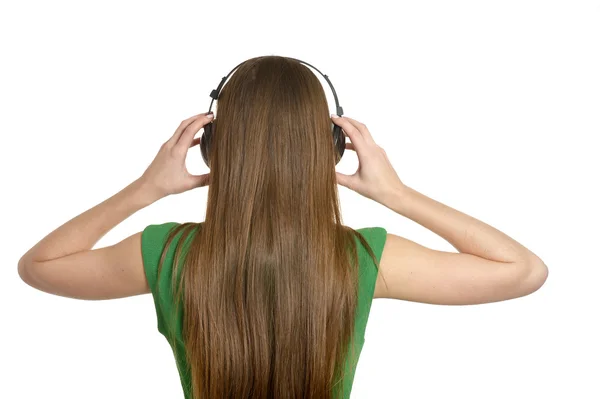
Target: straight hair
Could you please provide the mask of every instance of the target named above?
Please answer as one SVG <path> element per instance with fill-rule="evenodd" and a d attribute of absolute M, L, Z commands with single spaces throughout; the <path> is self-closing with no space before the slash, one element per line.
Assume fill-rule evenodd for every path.
<path fill-rule="evenodd" d="M 246 60 L 232 75 L 223 87 L 217 103 L 210 156 L 211 166 L 205 222 L 201 223 L 184 223 L 169 232 L 158 270 L 159 277 L 168 247 L 179 232 L 183 232 L 175 252 L 172 280 L 177 309 L 182 304 L 182 331 L 185 353 L 177 353 L 174 318 L 170 335 L 176 357 L 186 356 L 193 397 L 197 399 L 249 398 L 258 399 L 283 398 L 342 398 L 346 359 L 356 357 L 354 330 L 358 296 L 358 255 L 355 237 L 366 249 L 378 268 L 377 258 L 363 236 L 342 222 L 335 169 L 336 159 L 329 110 L 323 86 L 312 71 L 296 60 L 279 56 L 263 56 Z M 189 238 L 190 244 L 184 255 L 182 244 Z"/>

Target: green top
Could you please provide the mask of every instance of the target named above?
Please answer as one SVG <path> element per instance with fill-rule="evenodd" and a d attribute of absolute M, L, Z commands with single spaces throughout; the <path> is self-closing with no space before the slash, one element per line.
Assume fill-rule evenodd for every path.
<path fill-rule="evenodd" d="M 159 281 L 161 296 L 157 296 L 158 265 L 162 251 L 166 242 L 166 237 L 170 229 L 181 224 L 172 221 L 166 223 L 149 225 L 142 231 L 142 254 L 145 271 L 154 302 L 157 316 L 157 326 L 160 333 L 167 338 L 167 321 L 170 316 L 175 305 L 172 293 L 170 280 L 176 246 L 183 233 L 181 230 L 174 238 L 167 253 Z M 356 359 L 349 359 L 346 363 L 346 376 L 343 384 L 346 399 L 350 397 L 357 362 L 364 343 L 364 335 L 373 297 L 378 270 L 366 250 L 356 237 L 360 268 L 359 277 L 359 295 L 356 313 L 355 331 L 356 347 Z M 371 247 L 378 261 L 380 260 L 387 235 L 386 229 L 380 227 L 369 227 L 356 230 L 364 237 Z M 189 369 L 185 359 L 176 357 L 180 377 L 184 393 L 186 399 L 192 399 L 190 377 L 183 372 Z M 181 335 L 181 317 L 179 317 L 179 325 L 176 332 L 177 352 L 181 354 L 185 352 L 183 341 Z M 193 234 L 189 234 L 185 244 L 187 245 Z"/>

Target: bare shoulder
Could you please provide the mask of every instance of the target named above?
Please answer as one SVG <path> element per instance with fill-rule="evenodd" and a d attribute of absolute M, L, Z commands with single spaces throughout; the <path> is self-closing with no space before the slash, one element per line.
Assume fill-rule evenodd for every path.
<path fill-rule="evenodd" d="M 408 239 L 388 233 L 381 258 L 375 289 L 374 298 L 386 298 L 435 304 L 454 305 L 476 304 L 494 302 L 525 296 L 537 290 L 546 281 L 547 269 L 543 263 L 509 263 L 494 261 L 465 253 L 440 251 L 428 248 Z"/>

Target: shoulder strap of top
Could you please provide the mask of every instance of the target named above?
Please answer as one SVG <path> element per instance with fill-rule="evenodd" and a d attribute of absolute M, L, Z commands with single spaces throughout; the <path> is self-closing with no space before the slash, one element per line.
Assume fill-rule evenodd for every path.
<path fill-rule="evenodd" d="M 368 251 L 363 245 L 359 238 L 355 237 L 359 265 L 358 293 L 355 323 L 354 328 L 354 340 L 355 344 L 354 351 L 349 353 L 346 359 L 345 367 L 347 373 L 343 383 L 344 397 L 349 397 L 352 387 L 355 372 L 357 364 L 365 339 L 365 333 L 376 283 L 378 271 L 377 266 L 371 257 Z M 354 230 L 365 238 L 365 242 L 371 247 L 377 263 L 380 261 L 387 236 L 387 231 L 381 227 L 368 227 Z M 349 355 L 354 352 L 354 356 Z"/>
<path fill-rule="evenodd" d="M 378 265 L 376 265 L 367 250 L 356 237 L 359 265 L 359 286 L 356 330 L 359 335 L 360 339 L 364 339 L 364 334 L 371 307 L 377 279 L 378 271 Z M 370 246 L 379 264 L 387 236 L 387 230 L 381 227 L 365 227 L 357 230 L 365 239 Z"/>
<path fill-rule="evenodd" d="M 174 306 L 172 299 L 173 298 L 171 286 L 171 282 L 173 263 L 176 246 L 183 232 L 178 233 L 171 243 L 165 257 L 160 276 L 158 274 L 158 268 L 161 256 L 167 240 L 168 233 L 181 224 L 172 221 L 160 224 L 153 224 L 149 225 L 143 230 L 141 238 L 141 246 L 144 268 L 147 279 L 153 298 L 156 310 L 157 318 L 157 328 L 165 336 L 167 325 L 165 315 L 171 314 Z M 160 293 L 158 290 L 160 286 Z"/>
<path fill-rule="evenodd" d="M 385 228 L 379 227 L 368 227 L 355 230 L 363 236 L 371 248 L 378 262 L 380 261 L 387 236 L 387 232 Z M 378 270 L 366 248 L 362 244 L 360 240 L 356 239 L 358 252 L 362 267 L 361 269 L 361 273 L 368 275 L 372 277 L 376 277 Z"/>

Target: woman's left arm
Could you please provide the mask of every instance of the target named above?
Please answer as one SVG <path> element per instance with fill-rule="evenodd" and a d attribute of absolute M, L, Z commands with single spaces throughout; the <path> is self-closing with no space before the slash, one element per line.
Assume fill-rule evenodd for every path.
<path fill-rule="evenodd" d="M 23 255 L 18 264 L 19 275 L 28 285 L 48 293 L 80 299 L 108 299 L 141 294 L 149 292 L 145 277 L 141 255 L 141 231 L 114 245 L 97 249 L 91 249 L 106 233 L 134 213 L 160 199 L 145 183 L 142 179 L 138 179 L 110 198 L 70 220 L 50 233 Z"/>
<path fill-rule="evenodd" d="M 189 148 L 200 143 L 194 136 L 211 118 L 201 113 L 183 121 L 171 138 L 163 144 L 154 160 L 141 177 L 110 198 L 70 220 L 49 234 L 23 255 L 18 264 L 19 275 L 28 285 L 51 294 L 80 299 L 112 299 L 142 294 L 150 292 L 144 270 L 141 249 L 141 232 L 136 233 L 114 245 L 97 249 L 91 249 L 105 234 L 132 214 L 166 196 L 179 193 L 208 184 L 209 174 L 196 176 L 189 174 L 185 166 L 185 158 Z"/>

